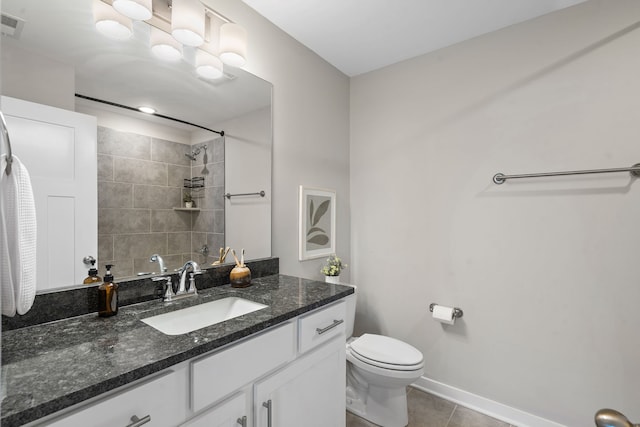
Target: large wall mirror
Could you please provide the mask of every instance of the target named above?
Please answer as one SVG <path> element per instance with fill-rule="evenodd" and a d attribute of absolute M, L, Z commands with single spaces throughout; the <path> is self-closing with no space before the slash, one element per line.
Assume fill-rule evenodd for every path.
<path fill-rule="evenodd" d="M 218 258 L 220 248 L 229 246 L 238 250 L 245 249 L 247 259 L 271 257 L 271 149 L 272 145 L 271 84 L 241 69 L 225 66 L 223 78 L 208 81 L 198 77 L 194 69 L 195 48 L 184 48 L 182 59 L 175 62 L 163 62 L 151 53 L 149 43 L 151 26 L 144 22 L 133 22 L 133 37 L 122 41 L 107 38 L 96 31 L 93 14 L 94 0 L 2 0 L 3 28 L 7 18 L 17 20 L 16 28 L 1 36 L 2 64 L 0 87 L 4 96 L 95 117 L 95 155 L 83 174 L 94 175 L 95 225 L 74 231 L 76 239 L 84 237 L 95 242 L 95 254 L 64 243 L 72 237 L 53 228 L 42 239 L 38 237 L 38 253 L 48 265 L 38 272 L 38 292 L 81 284 L 88 268 L 81 260 L 88 254 L 97 258 L 102 276 L 105 263 L 113 263 L 116 277 L 135 277 L 140 273 L 159 273 L 159 264 L 150 262 L 151 254 L 161 254 L 170 272 L 191 258 L 207 267 Z M 71 169 L 53 148 L 45 150 L 50 137 L 33 138 L 26 144 L 12 138 L 13 151 L 29 169 L 35 187 L 53 161 L 60 169 Z M 174 121 L 90 100 L 86 97 L 131 107 L 152 106 L 159 114 L 181 120 Z M 8 127 L 19 127 L 19 120 L 8 114 Z M 196 205 L 187 208 L 184 201 L 188 192 Z M 56 252 L 65 253 L 65 261 L 53 262 Z M 67 215 L 67 220 L 79 225 L 83 219 Z M 70 162 L 84 162 L 72 154 Z M 51 250 L 53 238 L 61 244 Z M 3 98 L 3 112 L 10 102 Z M 209 130 L 224 131 L 224 137 Z M 39 247 L 48 240 L 48 249 Z M 81 182 L 86 176 L 75 176 Z"/>

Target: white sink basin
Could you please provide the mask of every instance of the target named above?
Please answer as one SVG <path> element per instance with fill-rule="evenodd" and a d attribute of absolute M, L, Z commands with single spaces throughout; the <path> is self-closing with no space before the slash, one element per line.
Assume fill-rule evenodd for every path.
<path fill-rule="evenodd" d="M 190 332 L 199 329 L 268 307 L 269 306 L 265 305 L 237 297 L 228 297 L 223 299 L 217 300 L 183 309 L 142 319 L 143 322 L 168 335 L 178 335 Z"/>

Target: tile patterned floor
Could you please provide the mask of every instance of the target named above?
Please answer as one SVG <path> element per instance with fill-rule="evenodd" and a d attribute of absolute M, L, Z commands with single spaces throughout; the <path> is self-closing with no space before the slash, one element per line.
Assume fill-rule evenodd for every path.
<path fill-rule="evenodd" d="M 408 402 L 409 422 L 408 427 L 515 427 L 509 424 L 487 416 L 433 395 L 424 392 L 409 386 L 407 398 Z M 369 422 L 348 412 L 346 418 L 346 427 L 377 427 L 376 425 Z"/>

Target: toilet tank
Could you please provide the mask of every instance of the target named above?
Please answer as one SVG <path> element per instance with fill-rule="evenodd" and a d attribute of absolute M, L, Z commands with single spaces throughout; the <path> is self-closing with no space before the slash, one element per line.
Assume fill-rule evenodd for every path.
<path fill-rule="evenodd" d="M 352 337 L 353 333 L 355 317 L 356 306 L 357 296 L 357 286 L 349 284 L 341 283 L 341 285 L 348 286 L 354 288 L 354 293 L 344 298 L 346 303 L 346 309 L 345 330 L 346 338 L 348 339 Z"/>

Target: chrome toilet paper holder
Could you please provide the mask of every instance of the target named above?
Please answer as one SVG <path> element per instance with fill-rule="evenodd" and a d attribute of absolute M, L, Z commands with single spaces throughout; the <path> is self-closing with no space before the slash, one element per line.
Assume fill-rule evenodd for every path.
<path fill-rule="evenodd" d="M 453 317 L 455 318 L 459 318 L 463 317 L 463 310 L 459 308 L 455 307 L 453 309 Z M 429 306 L 429 311 L 432 312 L 434 311 L 435 306 L 439 305 L 436 303 L 431 303 Z"/>

